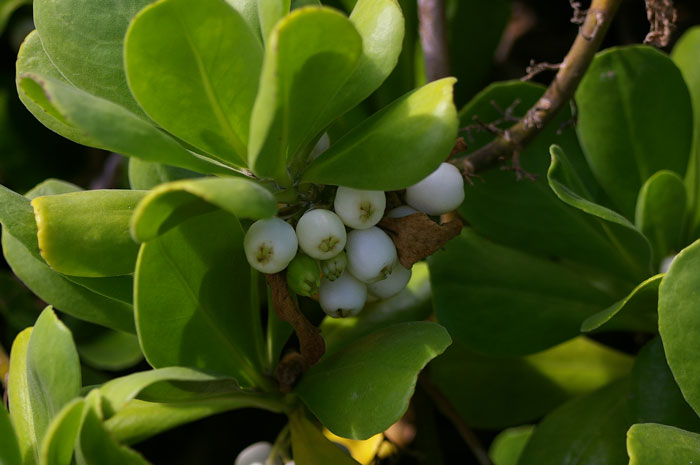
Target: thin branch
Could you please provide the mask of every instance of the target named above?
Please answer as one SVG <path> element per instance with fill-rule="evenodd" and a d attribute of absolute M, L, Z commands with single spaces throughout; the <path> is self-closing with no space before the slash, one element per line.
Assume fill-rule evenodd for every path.
<path fill-rule="evenodd" d="M 493 465 L 493 463 L 488 455 L 486 449 L 479 439 L 462 418 L 451 403 L 432 383 L 425 373 L 419 374 L 419 381 L 420 385 L 430 398 L 438 409 L 453 425 L 465 442 L 477 460 L 480 465 Z"/>
<path fill-rule="evenodd" d="M 487 145 L 464 157 L 451 160 L 466 176 L 471 176 L 492 166 L 515 152 L 520 152 L 570 100 L 599 48 L 606 32 L 622 0 L 593 0 L 573 45 L 562 62 L 554 79 L 543 95 L 523 118 Z"/>
<path fill-rule="evenodd" d="M 115 153 L 110 153 L 104 162 L 103 169 L 99 176 L 92 181 L 90 185 L 90 189 L 107 189 L 114 188 L 118 183 L 119 171 L 124 161 L 124 157 Z"/>
<path fill-rule="evenodd" d="M 653 45 L 657 47 L 664 47 L 668 45 L 672 34 L 675 29 L 675 23 L 677 19 L 677 13 L 672 0 L 646 0 L 646 5 L 647 17 L 651 26 L 650 31 L 644 39 L 644 43 Z"/>
<path fill-rule="evenodd" d="M 428 82 L 443 78 L 450 75 L 449 57 L 447 41 L 446 13 L 444 0 L 418 0 L 419 18 L 419 27 L 421 43 L 424 59 L 426 75 Z"/>

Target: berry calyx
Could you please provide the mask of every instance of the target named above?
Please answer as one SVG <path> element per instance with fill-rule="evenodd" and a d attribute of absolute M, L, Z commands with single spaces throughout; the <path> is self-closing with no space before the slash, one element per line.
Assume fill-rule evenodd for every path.
<path fill-rule="evenodd" d="M 353 316 L 359 313 L 364 306 L 367 298 L 367 288 L 365 284 L 361 282 L 349 273 L 346 272 L 334 281 L 323 278 L 319 291 L 319 302 L 324 312 L 334 318 Z"/>
<path fill-rule="evenodd" d="M 297 237 L 291 225 L 278 218 L 271 218 L 256 221 L 245 234 L 244 241 L 244 250 L 249 264 L 258 271 L 269 274 L 276 273 L 285 269 L 295 256 L 298 248 Z"/>
<path fill-rule="evenodd" d="M 381 299 L 386 299 L 397 294 L 405 288 L 410 279 L 412 274 L 411 270 L 405 268 L 397 261 L 394 266 L 391 275 L 386 279 L 368 285 L 368 291 L 373 295 Z"/>
<path fill-rule="evenodd" d="M 385 232 L 376 227 L 362 230 L 354 230 L 348 234 L 346 249 L 348 261 L 348 270 L 358 279 L 366 283 L 373 283 L 387 278 L 392 272 L 394 264 L 397 260 L 397 252 L 393 242 Z"/>
<path fill-rule="evenodd" d="M 416 184 L 406 189 L 406 201 L 412 207 L 431 215 L 438 215 L 455 210 L 464 201 L 464 183 L 462 175 L 456 167 L 449 163 L 442 163 L 435 171 Z"/>
<path fill-rule="evenodd" d="M 301 249 L 308 255 L 313 258 L 321 260 L 332 258 L 342 251 L 346 244 L 347 234 L 342 221 L 336 214 L 328 210 L 321 209 L 317 209 L 306 212 L 299 220 L 296 229 L 297 238 Z"/>
<path fill-rule="evenodd" d="M 298 295 L 309 296 L 316 294 L 320 285 L 320 268 L 318 262 L 314 259 L 303 253 L 298 253 L 288 266 L 286 276 L 288 286 L 291 291 Z"/>
<path fill-rule="evenodd" d="M 335 211 L 345 225 L 355 229 L 367 229 L 377 224 L 383 217 L 386 205 L 386 194 L 382 191 L 374 191 L 353 189 L 348 187 L 340 186 L 337 190 L 334 202 L 334 207 Z"/>

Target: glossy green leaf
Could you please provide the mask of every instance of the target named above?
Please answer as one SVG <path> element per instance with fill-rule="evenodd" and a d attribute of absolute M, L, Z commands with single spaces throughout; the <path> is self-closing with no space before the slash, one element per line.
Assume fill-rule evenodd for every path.
<path fill-rule="evenodd" d="M 356 340 L 382 328 L 395 324 L 412 321 L 421 321 L 427 319 L 432 311 L 428 265 L 424 262 L 419 262 L 413 266 L 411 279 L 404 290 L 391 298 L 368 304 L 356 317 L 336 318 L 326 317 L 320 326 L 326 345 L 326 357 L 330 355 Z"/>
<path fill-rule="evenodd" d="M 582 197 L 571 184 L 574 174 L 571 162 L 561 147 L 553 145 L 549 148 L 552 160 L 547 176 L 550 187 L 563 202 L 588 214 L 593 220 L 595 234 L 605 238 L 612 244 L 615 257 L 619 262 L 622 269 L 626 269 L 628 276 L 641 280 L 647 278 L 651 270 L 651 248 L 648 240 L 631 222 L 615 211 Z"/>
<path fill-rule="evenodd" d="M 163 183 L 200 177 L 201 175 L 192 171 L 164 164 L 149 162 L 136 158 L 129 158 L 128 171 L 129 183 L 131 188 L 135 190 L 149 190 Z"/>
<path fill-rule="evenodd" d="M 638 229 L 650 240 L 654 253 L 654 260 L 657 267 L 662 259 L 671 253 L 676 252 L 682 247 L 683 233 L 685 226 L 686 209 L 688 201 L 685 186 L 682 178 L 672 171 L 660 171 L 652 176 L 645 182 L 640 190 L 636 206 L 635 223 Z"/>
<path fill-rule="evenodd" d="M 635 363 L 631 378 L 631 388 L 628 396 L 632 423 L 641 423 L 652 422 L 666 424 L 693 431 L 700 431 L 700 419 L 683 397 L 679 388 L 667 363 L 663 347 L 660 338 L 656 338 L 641 350 Z"/>
<path fill-rule="evenodd" d="M 455 140 L 458 122 L 452 98 L 452 88 L 455 82 L 454 78 L 446 78 L 426 85 L 406 95 L 361 123 L 334 144 L 310 165 L 304 174 L 302 181 L 347 186 L 362 189 L 385 190 L 397 190 L 414 184 L 432 172 L 447 158 Z"/>
<path fill-rule="evenodd" d="M 94 190 L 39 197 L 32 200 L 38 231 L 38 241 L 42 256 L 52 269 L 64 274 L 87 277 L 117 276 L 133 273 L 139 246 L 131 237 L 129 230 L 130 220 L 136 206 L 146 193 L 142 191 L 120 190 Z"/>
<path fill-rule="evenodd" d="M 632 367 L 633 358 L 585 338 L 580 337 L 544 351 L 524 357 L 498 357 L 483 355 L 470 351 L 458 343 L 453 344 L 445 353 L 430 364 L 429 368 L 432 381 L 448 399 L 467 424 L 473 427 L 487 429 L 498 429 L 534 421 L 569 399 L 599 389 L 607 384 L 628 374 Z"/>
<path fill-rule="evenodd" d="M 546 417 L 537 427 L 521 455 L 518 465 L 541 465 L 545 463 L 554 463 L 558 465 L 627 465 L 627 456 L 625 449 L 625 434 L 631 423 L 627 420 L 627 411 L 628 407 L 626 397 L 628 386 L 627 380 L 622 380 L 586 396 L 567 403 Z"/>
<path fill-rule="evenodd" d="M 697 355 L 700 350 L 700 284 L 697 279 L 700 266 L 700 241 L 696 241 L 677 255 L 663 279 L 659 289 L 659 328 L 669 366 L 685 398 L 696 412 L 700 412 L 700 367 L 697 362 Z"/>
<path fill-rule="evenodd" d="M 596 280 L 601 280 L 601 271 L 616 280 L 630 281 L 627 287 L 639 281 L 635 278 L 624 279 L 630 273 L 627 266 L 620 259 L 614 244 L 609 241 L 607 235 L 601 233 L 594 219 L 561 201 L 549 187 L 547 173 L 551 160 L 548 149 L 553 142 L 564 148 L 573 167 L 576 186 L 585 186 L 585 191 L 579 194 L 597 203 L 605 200 L 588 167 L 573 128 L 558 130 L 572 117 L 570 109 L 566 108 L 519 154 L 520 167 L 528 173 L 537 176 L 537 180 L 523 179 L 518 181 L 515 172 L 495 167 L 480 174 L 483 181 L 465 185 L 465 200 L 458 210 L 476 231 L 494 241 L 522 251 L 552 258 L 570 260 L 578 266 L 593 270 Z M 514 115 L 520 116 L 539 99 L 544 91 L 543 86 L 517 81 L 491 84 L 460 111 L 460 126 L 475 128 L 474 116 L 485 122 L 504 120 L 502 113 L 509 106 Z M 478 149 L 494 138 L 490 132 L 472 129 L 467 137 L 470 151 Z M 505 129 L 513 122 L 504 121 L 498 126 Z M 629 291 L 626 286 L 621 292 Z"/>
<path fill-rule="evenodd" d="M 627 448 L 630 459 L 628 465 L 669 465 L 692 464 L 700 460 L 700 435 L 662 424 L 646 423 L 648 424 L 634 424 L 627 433 Z"/>
<path fill-rule="evenodd" d="M 124 35 L 131 20 L 140 9 L 148 4 L 153 0 L 137 0 L 125 2 L 120 0 L 34 0 L 34 20 L 42 42 L 47 54 L 64 77 L 74 85 L 96 96 L 106 99 L 139 115 L 141 110 L 134 100 L 127 86 L 123 61 Z"/>
<path fill-rule="evenodd" d="M 27 108 L 40 122 L 53 131 L 79 144 L 91 146 L 100 145 L 60 115 L 51 110 L 51 106 L 46 104 L 42 99 L 40 104 L 28 96 L 20 84 L 22 73 L 35 73 L 56 79 L 66 84 L 70 84 L 56 68 L 44 51 L 38 32 L 34 30 L 28 35 L 22 44 L 18 53 L 16 67 L 16 85 L 19 97 L 22 102 Z"/>
<path fill-rule="evenodd" d="M 33 217 L 33 210 L 28 199 L 0 185 L 0 223 L 3 227 L 3 235 L 7 235 L 12 234 L 27 247 L 28 252 L 34 257 L 40 258 L 39 249 L 37 242 L 37 227 Z"/>
<path fill-rule="evenodd" d="M 333 443 L 323 435 L 319 428 L 309 421 L 302 412 L 297 411 L 290 418 L 290 426 L 292 451 L 295 463 L 306 465 L 324 465 L 328 464 L 341 465 L 358 465 L 358 462 L 353 459 L 348 453 Z"/>
<path fill-rule="evenodd" d="M 578 88 L 575 96 L 579 111 L 577 128 L 582 145 L 595 175 L 620 212 L 629 219 L 633 217 L 637 194 L 643 183 L 656 172 L 665 169 L 684 175 L 688 164 L 693 132 L 693 120 L 690 95 L 679 70 L 667 55 L 649 46 L 631 46 L 608 49 L 597 54 Z"/>
<path fill-rule="evenodd" d="M 308 147 L 338 114 L 326 114 L 330 101 L 338 92 L 356 67 L 362 51 L 362 40 L 352 23 L 343 14 L 331 9 L 314 7 L 297 10 L 278 22 L 268 39 L 258 93 L 252 115 L 248 159 L 249 166 L 260 177 L 272 178 L 285 185 L 289 183 L 287 160 L 292 164 L 293 175 L 298 175 L 312 147 Z"/>
<path fill-rule="evenodd" d="M 291 0 L 268 0 L 270 1 L 257 2 L 258 15 L 260 24 L 259 26 L 264 41 L 267 41 L 267 39 L 277 22 L 289 13 L 291 5 Z"/>
<path fill-rule="evenodd" d="M 16 436 L 7 411 L 4 406 L 0 406 L 0 465 L 22 465 L 22 461 L 19 447 Z"/>
<path fill-rule="evenodd" d="M 27 348 L 33 328 L 27 328 L 18 334 L 13 342 L 10 355 L 10 362 L 8 384 L 9 408 L 11 412 L 10 418 L 17 437 L 17 441 L 23 464 L 28 465 L 38 464 L 38 448 L 40 441 L 35 428 L 35 417 L 46 414 L 42 412 L 33 412 L 31 404 L 28 380 L 27 361 Z"/>
<path fill-rule="evenodd" d="M 131 226 L 131 234 L 138 242 L 145 242 L 162 234 L 192 217 L 207 213 L 219 208 L 241 219 L 259 219 L 274 216 L 277 210 L 277 203 L 272 193 L 260 185 L 250 180 L 239 178 L 219 178 L 210 177 L 198 179 L 177 181 L 161 185 L 152 190 L 139 204 L 133 216 Z"/>
<path fill-rule="evenodd" d="M 76 447 L 76 457 L 78 465 L 149 465 L 149 462 L 145 460 L 142 456 L 133 450 L 125 446 L 120 445 L 114 437 L 109 433 L 93 408 L 88 407 L 84 416 L 79 438 Z"/>
<path fill-rule="evenodd" d="M 81 386 L 81 378 L 79 358 L 70 332 L 66 326 L 60 322 L 49 306 L 41 315 L 37 321 L 31 334 L 27 348 L 26 359 L 27 380 L 29 399 L 33 416 L 33 424 L 37 440 L 40 441 L 45 435 L 52 418 L 56 416 L 65 405 L 79 395 Z"/>
<path fill-rule="evenodd" d="M 71 465 L 75 441 L 78 436 L 80 430 L 85 402 L 83 398 L 77 398 L 64 406 L 63 408 L 52 421 L 42 442 L 40 460 L 40 465 Z"/>
<path fill-rule="evenodd" d="M 87 340 L 77 341 L 77 349 L 81 359 L 84 363 L 94 368 L 103 370 L 118 371 L 131 367 L 143 360 L 143 357 L 137 337 L 133 334 L 120 331 L 111 330 L 106 328 Z"/>
<path fill-rule="evenodd" d="M 19 86 L 26 96 L 64 125 L 76 128 L 83 136 L 78 142 L 106 150 L 130 156 L 138 157 L 148 161 L 165 163 L 205 173 L 224 174 L 232 174 L 232 170 L 215 161 L 205 158 L 187 150 L 177 141 L 142 118 L 112 102 L 95 96 L 60 81 L 49 75 L 32 72 L 25 72 L 20 75 Z"/>
<path fill-rule="evenodd" d="M 281 413 L 287 410 L 286 406 L 277 399 L 260 394 L 250 393 L 240 393 L 222 397 L 201 399 L 171 403 L 163 403 L 149 402 L 136 399 L 130 401 L 126 404 L 113 416 L 106 421 L 105 425 L 115 438 L 123 443 L 132 444 L 143 440 L 180 425 L 223 412 L 243 408 L 255 408 L 264 409 L 277 413 Z"/>
<path fill-rule="evenodd" d="M 534 426 L 528 425 L 504 430 L 495 437 L 489 448 L 489 455 L 494 465 L 517 465 L 520 456 L 527 443 L 534 431 Z"/>
<path fill-rule="evenodd" d="M 262 45 L 241 15 L 227 3 L 216 0 L 201 0 L 194 3 L 188 0 L 162 0 L 147 7 L 138 14 L 129 27 L 125 41 L 125 59 L 128 82 L 133 95 L 148 114 L 165 129 L 224 163 L 245 167 L 246 161 L 250 116 L 257 91 L 263 53 Z"/>
<path fill-rule="evenodd" d="M 323 120 L 331 121 L 363 101 L 382 84 L 396 66 L 401 49 L 404 33 L 404 21 L 400 6 L 396 0 L 359 0 L 353 8 L 350 19 L 362 38 L 362 54 L 356 67 L 343 86 L 333 98 L 331 104 L 326 110 Z"/>
<path fill-rule="evenodd" d="M 633 330 L 654 333 L 657 328 L 657 317 L 658 291 L 663 275 L 659 274 L 645 280 L 636 287 L 624 298 L 605 309 L 587 318 L 581 325 L 581 332 L 588 332 L 596 330 L 604 326 L 606 330 Z"/>
<path fill-rule="evenodd" d="M 254 326 L 260 324 L 258 308 L 251 309 L 251 269 L 247 263 L 243 249 L 243 231 L 237 220 L 226 212 L 218 211 L 193 218 L 172 229 L 165 234 L 142 245 L 137 265 L 135 281 L 135 304 L 138 333 L 145 356 L 153 367 L 182 366 L 207 370 L 237 377 L 243 386 L 258 385 L 263 386 L 267 383 L 258 370 L 257 336 L 261 331 Z"/>
<path fill-rule="evenodd" d="M 24 195 L 30 200 L 43 196 L 62 194 L 76 192 L 83 190 L 82 188 L 69 182 L 57 179 L 50 178 L 41 182 L 35 186 Z"/>
<path fill-rule="evenodd" d="M 493 243 L 481 237 L 469 229 L 464 229 L 461 234 L 429 259 L 434 306 L 439 322 L 447 327 L 453 337 L 472 350 L 495 355 L 522 355 L 540 351 L 578 335 L 581 322 L 589 316 L 609 306 L 612 300 L 608 295 L 584 280 L 576 273 L 560 264 Z"/>
<path fill-rule="evenodd" d="M 432 359 L 443 352 L 451 342 L 449 334 L 441 326 L 427 322 L 409 322 L 386 327 L 354 342 L 319 363 L 306 372 L 295 390 L 304 402 L 329 430 L 340 436 L 355 439 L 365 439 L 384 430 L 397 421 L 406 410 L 420 370 Z"/>
<path fill-rule="evenodd" d="M 700 26 L 690 27 L 678 40 L 671 53 L 671 57 L 680 70 L 689 89 L 693 105 L 695 128 L 693 148 L 686 175 L 686 184 L 688 188 L 691 226 L 691 238 L 699 237 L 696 231 L 700 223 L 700 209 L 697 204 L 700 200 L 700 126 L 697 122 L 700 122 Z"/>

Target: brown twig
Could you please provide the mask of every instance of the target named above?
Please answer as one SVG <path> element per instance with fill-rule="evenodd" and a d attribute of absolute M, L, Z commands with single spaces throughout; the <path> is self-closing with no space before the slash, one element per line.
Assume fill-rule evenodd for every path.
<path fill-rule="evenodd" d="M 660 47 L 664 47 L 668 45 L 672 34 L 675 29 L 675 23 L 677 19 L 677 13 L 672 0 L 646 0 L 646 5 L 647 17 L 651 26 L 650 31 L 644 39 L 644 43 Z"/>
<path fill-rule="evenodd" d="M 450 421 L 463 439 L 477 460 L 480 465 L 493 465 L 484 446 L 479 439 L 469 427 L 451 403 L 433 384 L 425 373 L 419 374 L 419 382 L 422 389 L 426 392 L 440 412 Z"/>
<path fill-rule="evenodd" d="M 600 46 L 604 36 L 622 0 L 593 0 L 573 45 L 562 62 L 556 76 L 543 95 L 533 107 L 529 109 L 525 116 L 501 135 L 497 136 L 493 141 L 465 157 L 455 159 L 451 161 L 467 176 L 471 176 L 492 166 L 517 151 L 521 151 L 564 106 L 569 102 Z"/>
<path fill-rule="evenodd" d="M 419 20 L 419 30 L 424 59 L 426 75 L 428 82 L 436 80 L 450 75 L 449 57 L 447 41 L 447 34 L 445 4 L 445 0 L 418 0 Z"/>

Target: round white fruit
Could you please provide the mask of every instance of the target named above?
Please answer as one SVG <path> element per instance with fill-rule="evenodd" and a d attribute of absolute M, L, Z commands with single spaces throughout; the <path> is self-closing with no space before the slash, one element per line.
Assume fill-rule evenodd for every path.
<path fill-rule="evenodd" d="M 248 262 L 252 267 L 261 272 L 271 274 L 284 270 L 295 256 L 298 248 L 297 237 L 293 227 L 281 219 L 275 217 L 257 221 L 251 225 L 244 238 L 244 248 Z"/>
<path fill-rule="evenodd" d="M 390 218 L 400 218 L 408 216 L 419 212 L 415 209 L 407 205 L 403 205 L 393 209 L 388 212 L 386 216 Z"/>
<path fill-rule="evenodd" d="M 360 312 L 364 306 L 367 298 L 367 288 L 365 284 L 361 282 L 349 273 L 345 272 L 340 277 L 333 281 L 323 278 L 319 291 L 319 302 L 321 307 L 325 313 L 334 318 L 352 316 Z"/>
<path fill-rule="evenodd" d="M 333 281 L 340 277 L 344 272 L 347 266 L 347 254 L 343 251 L 334 257 L 321 262 L 321 270 L 325 278 L 331 281 Z"/>
<path fill-rule="evenodd" d="M 462 175 L 454 165 L 447 163 L 442 163 L 434 172 L 416 184 L 406 189 L 406 199 L 408 204 L 413 207 L 430 215 L 438 215 L 455 210 L 464 201 L 464 183 Z"/>
<path fill-rule="evenodd" d="M 410 279 L 412 274 L 411 270 L 405 268 L 397 261 L 395 264 L 391 274 L 388 278 L 368 285 L 368 291 L 373 295 L 381 299 L 386 299 L 395 295 L 405 288 Z"/>
<path fill-rule="evenodd" d="M 348 235 L 346 246 L 346 252 L 348 260 L 348 270 L 358 279 L 366 283 L 373 283 L 387 278 L 391 273 L 397 258 L 397 252 L 393 242 L 386 233 L 377 227 L 372 227 L 368 229 L 351 231 Z"/>
<path fill-rule="evenodd" d="M 372 227 L 380 221 L 384 214 L 386 206 L 386 194 L 382 191 L 360 190 L 347 187 L 340 186 L 337 190 L 334 202 L 334 209 L 345 225 L 355 229 L 366 229 Z"/>
<path fill-rule="evenodd" d="M 308 255 L 313 258 L 320 260 L 325 260 L 333 257 L 339 254 L 345 246 L 347 236 L 344 224 L 336 214 L 328 210 L 322 209 L 316 209 L 307 212 L 300 218 L 297 224 L 296 231 L 299 247 Z"/>
<path fill-rule="evenodd" d="M 268 442 L 258 442 L 253 444 L 252 444 L 239 453 L 235 461 L 235 465 L 264 465 L 272 451 L 272 445 Z"/>

